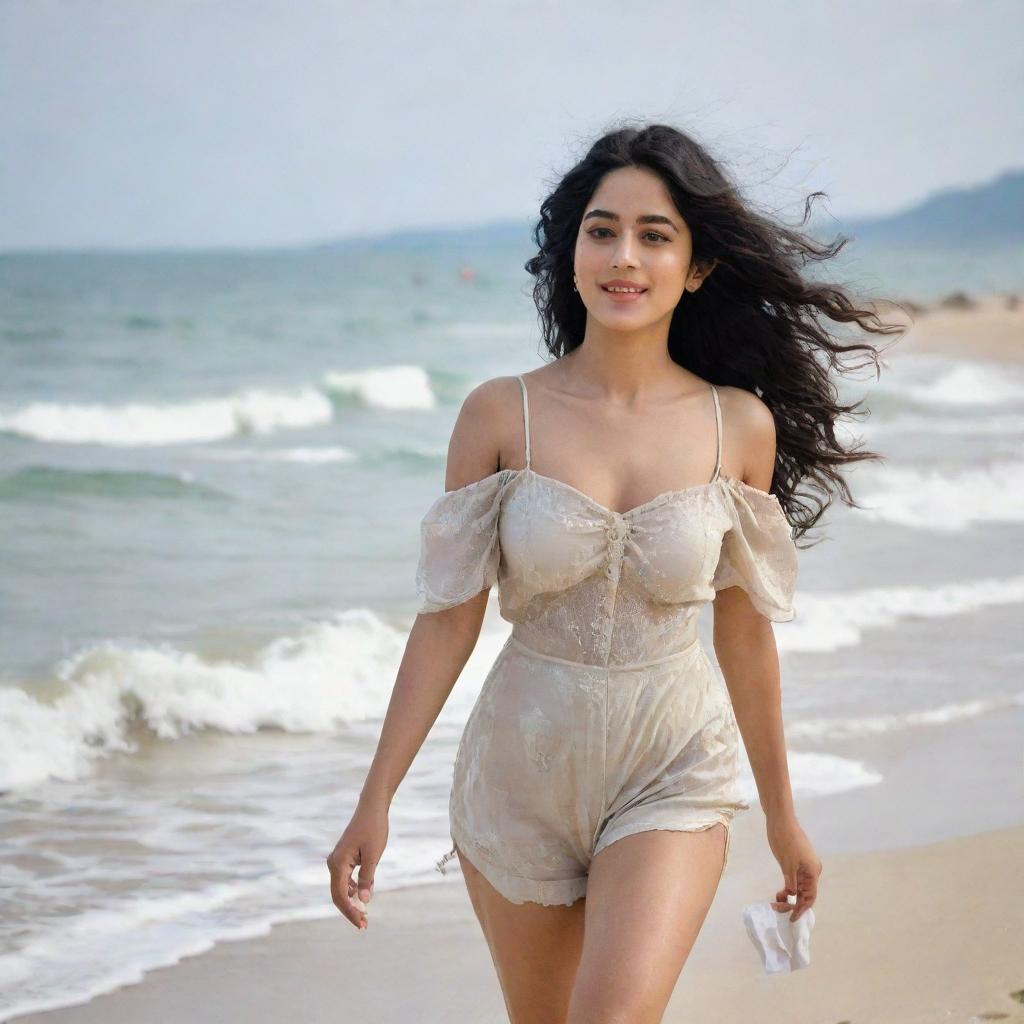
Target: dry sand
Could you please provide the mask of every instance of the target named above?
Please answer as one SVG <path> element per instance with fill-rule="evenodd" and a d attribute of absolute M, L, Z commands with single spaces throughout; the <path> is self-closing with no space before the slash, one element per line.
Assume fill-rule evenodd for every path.
<path fill-rule="evenodd" d="M 960 303 L 954 300 L 948 308 L 938 304 L 926 308 L 901 309 L 887 304 L 878 304 L 879 315 L 887 322 L 906 324 L 910 330 L 889 349 L 890 355 L 905 352 L 924 352 L 989 361 L 1024 362 L 1024 302 L 1014 302 L 1005 295 L 966 297 L 971 308 L 958 308 Z M 893 341 L 877 335 L 877 343 L 885 346 Z"/>

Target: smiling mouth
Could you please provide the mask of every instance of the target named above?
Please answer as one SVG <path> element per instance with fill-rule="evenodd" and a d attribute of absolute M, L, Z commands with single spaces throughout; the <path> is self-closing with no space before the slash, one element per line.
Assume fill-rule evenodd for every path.
<path fill-rule="evenodd" d="M 637 298 L 645 294 L 648 289 L 644 288 L 625 290 L 620 290 L 609 288 L 605 286 L 600 286 L 603 291 L 612 296 L 620 298 Z"/>

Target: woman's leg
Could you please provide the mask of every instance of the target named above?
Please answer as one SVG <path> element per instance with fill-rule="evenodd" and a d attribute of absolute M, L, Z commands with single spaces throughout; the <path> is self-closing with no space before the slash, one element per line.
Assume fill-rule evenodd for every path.
<path fill-rule="evenodd" d="M 574 981 L 582 950 L 586 899 L 582 897 L 570 905 L 515 904 L 502 896 L 457 848 L 459 860 L 472 905 L 491 952 L 511 1024 L 565 1024 Z"/>
<path fill-rule="evenodd" d="M 691 832 L 652 830 L 624 837 L 601 849 L 591 862 L 587 890 L 584 945 L 566 1022 L 572 1024 L 658 1024 L 711 905 L 722 874 L 726 850 L 726 825 L 720 822 L 704 830 Z"/>

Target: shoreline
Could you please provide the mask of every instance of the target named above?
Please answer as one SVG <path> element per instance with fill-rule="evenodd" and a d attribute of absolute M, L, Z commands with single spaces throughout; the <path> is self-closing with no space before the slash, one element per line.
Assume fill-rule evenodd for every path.
<path fill-rule="evenodd" d="M 921 1024 L 938 1020 L 1024 1022 L 1024 963 L 1016 952 L 1024 947 L 1024 885 L 1018 867 L 1024 860 L 1024 824 L 926 844 L 865 852 L 825 854 L 809 967 L 789 975 L 766 975 L 740 921 L 743 906 L 773 893 L 779 869 L 767 848 L 760 811 L 756 807 L 735 821 L 734 853 L 696 945 L 682 973 L 664 1019 L 667 1024 L 696 1020 L 806 1024 L 827 1022 Z M 277 924 L 265 936 L 219 943 L 210 951 L 146 973 L 142 981 L 76 1006 L 8 1018 L 26 1024 L 169 1024 L 181 1021 L 206 1024 L 240 1017 L 262 1024 L 290 1016 L 311 1024 L 349 1018 L 384 1022 L 494 1022 L 508 1020 L 493 966 L 459 873 L 453 881 L 381 891 L 374 897 L 370 930 L 361 934 L 340 917 Z"/>

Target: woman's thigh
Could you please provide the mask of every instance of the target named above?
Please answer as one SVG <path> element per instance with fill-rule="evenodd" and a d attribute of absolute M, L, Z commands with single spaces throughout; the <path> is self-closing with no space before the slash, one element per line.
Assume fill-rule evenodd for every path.
<path fill-rule="evenodd" d="M 652 830 L 624 837 L 602 849 L 591 862 L 587 890 L 584 944 L 566 1021 L 570 1024 L 605 1024 L 628 1021 L 632 1024 L 656 1024 L 660 1022 L 676 982 L 710 908 L 722 874 L 726 850 L 726 824 L 720 823 L 695 832 Z"/>
<path fill-rule="evenodd" d="M 572 904 L 548 906 L 531 902 L 516 904 L 503 897 L 456 847 L 461 867 L 472 905 L 491 952 L 511 1024 L 565 1024 L 571 995 L 583 946 L 586 899 L 581 897 Z"/>

